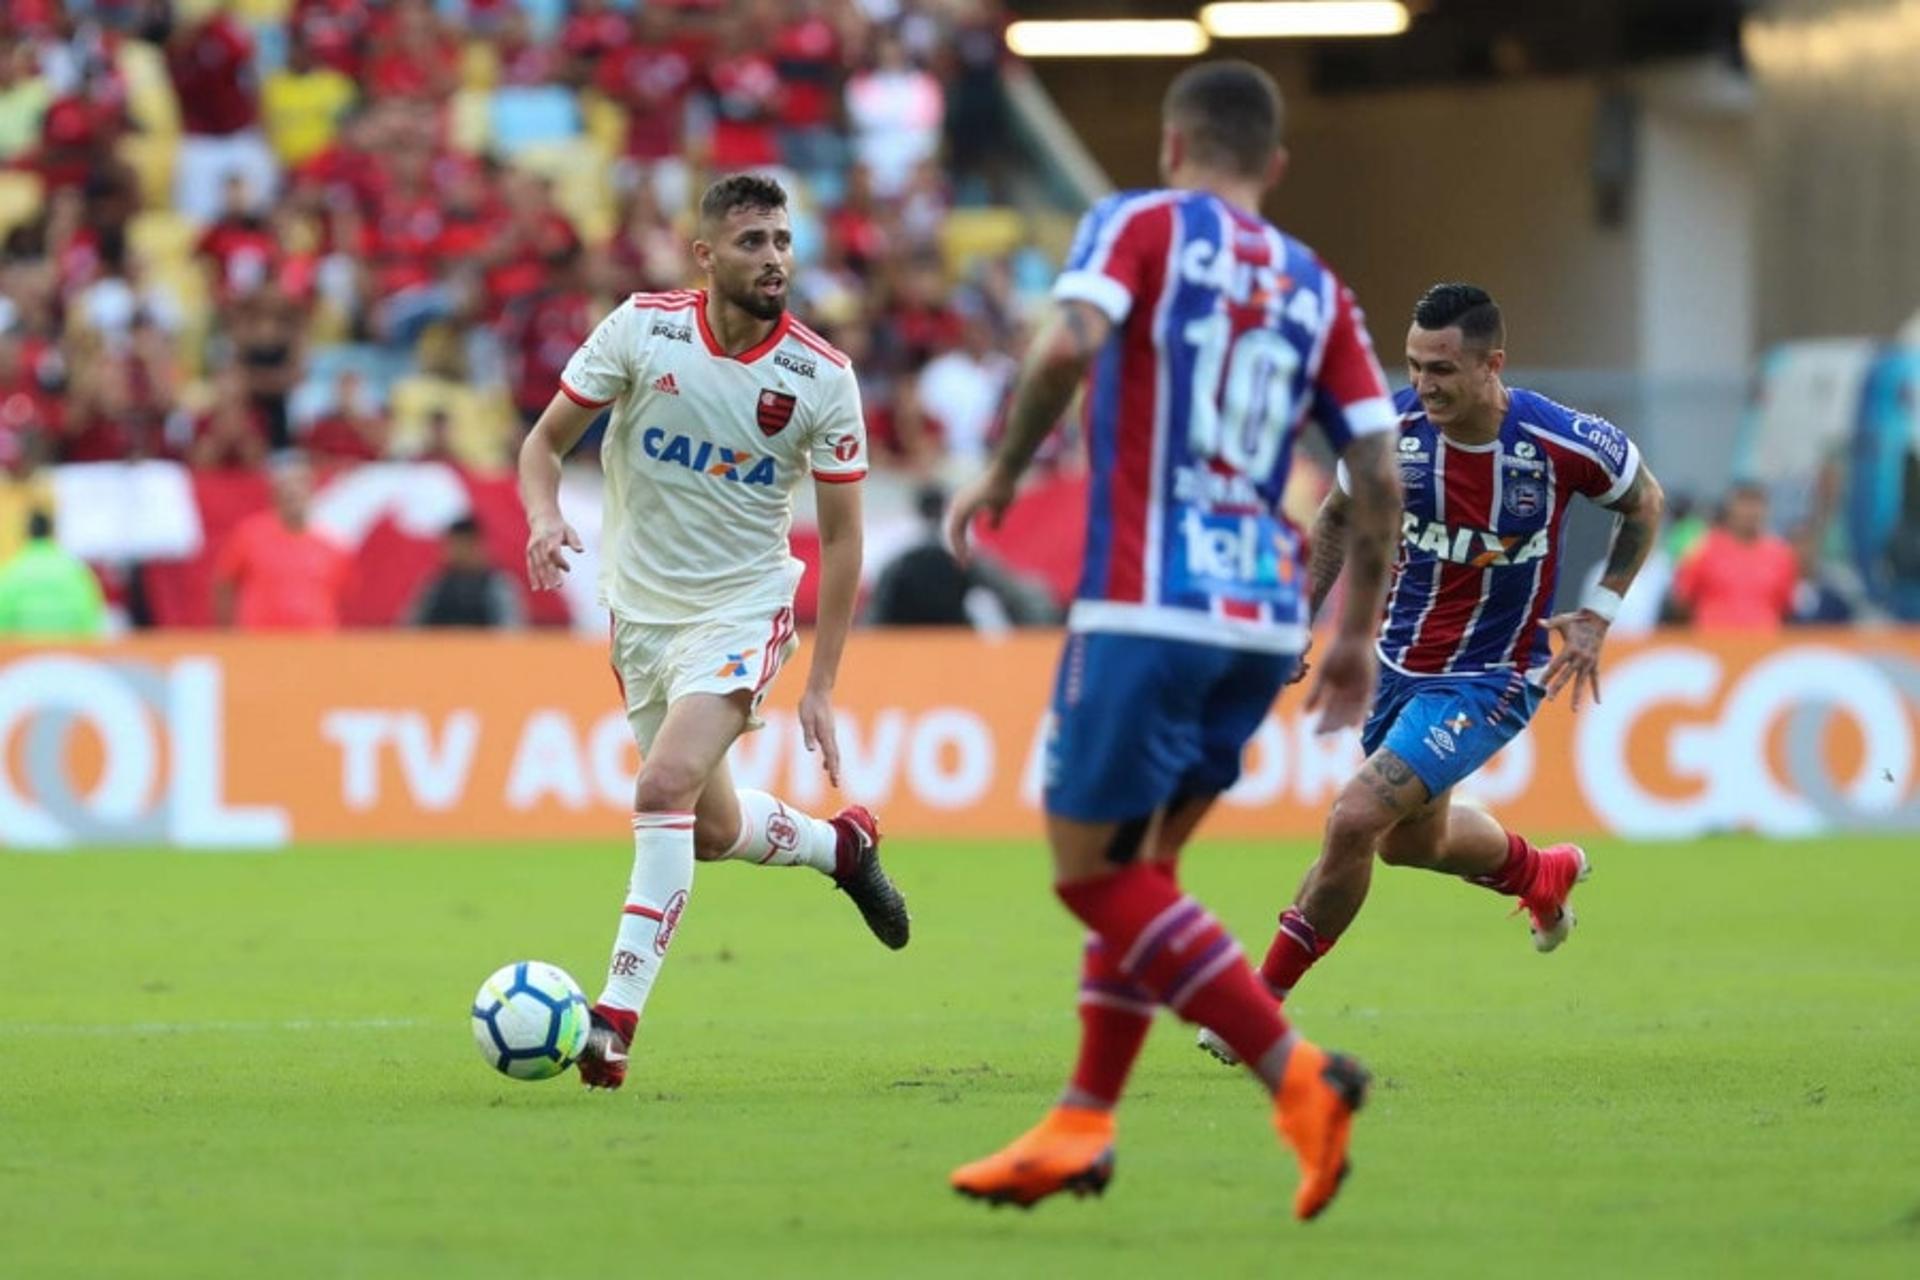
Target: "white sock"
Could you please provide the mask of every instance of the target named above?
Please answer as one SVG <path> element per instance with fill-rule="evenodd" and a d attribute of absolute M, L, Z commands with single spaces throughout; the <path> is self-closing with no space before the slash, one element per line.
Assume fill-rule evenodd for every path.
<path fill-rule="evenodd" d="M 635 855 L 630 883 L 605 984 L 598 1002 L 615 1008 L 642 1011 L 686 906 L 694 868 L 693 814 L 689 812 L 637 813 L 633 819 Z"/>
<path fill-rule="evenodd" d="M 740 836 L 722 858 L 775 866 L 806 865 L 831 876 L 836 869 L 838 833 L 831 823 L 810 816 L 767 793 L 755 790 L 741 790 L 738 794 L 742 818 Z"/>

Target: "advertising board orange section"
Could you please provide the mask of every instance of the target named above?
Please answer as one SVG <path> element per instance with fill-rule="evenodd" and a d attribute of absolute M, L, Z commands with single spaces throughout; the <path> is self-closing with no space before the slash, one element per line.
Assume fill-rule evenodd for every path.
<path fill-rule="evenodd" d="M 83 648 L 0 648 L 0 842 L 11 848 L 105 842 L 269 847 L 297 840 L 624 838 L 636 757 L 603 646 L 568 636 L 353 633 L 317 638 L 177 635 Z M 1734 641 L 1677 633 L 1607 647 L 1602 702 L 1577 713 L 1558 702 L 1462 790 L 1531 832 L 1676 837 L 1737 828 L 1789 836 L 1843 827 L 1920 827 L 1914 781 L 1920 730 L 1920 631 L 1812 632 Z M 893 834 L 1010 837 L 1036 833 L 1045 708 L 1059 636 L 1035 632 L 993 643 L 965 633 L 859 632 L 852 641 L 837 695 L 844 797 L 876 807 Z M 1279 703 L 1250 746 L 1244 777 L 1209 825 L 1215 834 L 1297 836 L 1317 833 L 1330 798 L 1360 759 L 1353 734 L 1319 737 L 1297 714 L 1297 689 Z M 731 757 L 734 779 L 822 812 L 842 803 L 802 744 L 792 710 L 802 684 L 805 649 L 768 700 L 766 728 L 741 740 Z"/>

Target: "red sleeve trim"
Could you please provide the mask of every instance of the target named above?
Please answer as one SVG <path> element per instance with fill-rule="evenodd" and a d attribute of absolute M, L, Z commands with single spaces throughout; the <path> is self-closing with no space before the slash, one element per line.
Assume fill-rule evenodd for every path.
<path fill-rule="evenodd" d="M 559 385 L 563 394 L 580 406 L 592 409 L 604 408 L 612 404 L 617 397 L 604 400 L 595 400 L 578 391 L 562 380 Z"/>
<path fill-rule="evenodd" d="M 813 473 L 815 479 L 822 482 L 837 484 L 854 483 L 863 480 L 868 473 L 864 469 L 857 472 L 832 473 L 817 471 Z"/>
<path fill-rule="evenodd" d="M 829 343 L 817 333 L 795 318 L 790 325 L 790 335 L 837 366 L 847 368 L 850 364 L 850 358 Z"/>

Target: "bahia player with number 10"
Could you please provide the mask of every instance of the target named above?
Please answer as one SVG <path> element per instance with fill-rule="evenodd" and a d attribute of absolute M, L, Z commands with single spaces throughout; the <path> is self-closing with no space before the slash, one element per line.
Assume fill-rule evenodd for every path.
<path fill-rule="evenodd" d="M 1358 725 L 1374 688 L 1372 632 L 1381 605 L 1400 496 L 1390 442 L 1396 417 L 1352 296 L 1320 258 L 1254 212 L 1284 169 L 1278 92 L 1267 75 L 1244 62 L 1211 62 L 1184 71 L 1165 98 L 1160 162 L 1167 189 L 1118 194 L 1089 213 L 1053 294 L 1059 308 L 1034 339 L 1001 446 L 987 472 L 954 495 L 947 536 L 963 557 L 972 519 L 1004 512 L 1026 465 L 1084 382 L 1092 483 L 1086 558 L 1054 691 L 1044 798 L 1058 898 L 1089 930 L 1080 976 L 1080 1059 L 1055 1108 L 1007 1148 L 955 1170 L 950 1183 L 965 1196 L 1026 1206 L 1061 1191 L 1101 1191 L 1114 1170 L 1114 1110 L 1159 1004 L 1231 1043 L 1271 1098 L 1274 1125 L 1301 1165 L 1295 1214 L 1312 1219 L 1329 1205 L 1347 1172 L 1348 1133 L 1368 1081 L 1358 1063 L 1301 1039 L 1215 917 L 1178 887 L 1179 851 L 1214 802 L 1237 779 L 1243 748 L 1296 668 L 1307 637 L 1302 538 L 1280 507 L 1300 428 L 1310 415 L 1345 461 L 1354 483 L 1347 609 L 1306 700 L 1326 730 Z"/>

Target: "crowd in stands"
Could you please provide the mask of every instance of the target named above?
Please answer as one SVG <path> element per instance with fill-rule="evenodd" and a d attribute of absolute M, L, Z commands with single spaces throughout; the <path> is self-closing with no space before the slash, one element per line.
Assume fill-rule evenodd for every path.
<path fill-rule="evenodd" d="M 929 480 L 968 467 L 983 454 L 1010 378 L 1021 329 L 1053 266 L 1019 236 L 956 245 L 956 206 L 988 210 L 1007 198 L 1003 15 L 993 0 L 10 0 L 0 15 L 0 466 L 18 485 L 51 464 L 152 459 L 263 477 L 271 459 L 297 451 L 321 469 L 380 459 L 439 460 L 478 472 L 504 470 L 591 324 L 627 292 L 690 284 L 690 208 L 710 175 L 745 168 L 777 172 L 794 192 L 798 309 L 858 364 L 877 465 Z"/>

